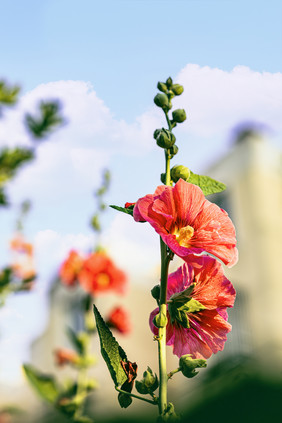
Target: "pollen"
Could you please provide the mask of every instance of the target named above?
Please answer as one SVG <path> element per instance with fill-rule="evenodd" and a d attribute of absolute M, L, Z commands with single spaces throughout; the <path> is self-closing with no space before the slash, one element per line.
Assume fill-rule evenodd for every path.
<path fill-rule="evenodd" d="M 188 226 L 178 229 L 175 233 L 176 239 L 180 246 L 188 248 L 191 246 L 190 241 L 194 233 L 194 231 L 193 227 L 189 226 Z"/>

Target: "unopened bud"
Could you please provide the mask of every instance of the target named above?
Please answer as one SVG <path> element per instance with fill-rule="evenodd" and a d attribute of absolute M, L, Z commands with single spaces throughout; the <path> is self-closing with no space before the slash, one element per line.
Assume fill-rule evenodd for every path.
<path fill-rule="evenodd" d="M 165 93 L 167 92 L 167 87 L 165 83 L 159 82 L 158 81 L 157 87 L 159 90 Z"/>
<path fill-rule="evenodd" d="M 177 94 L 177 96 L 182 94 L 184 90 L 184 87 L 182 85 L 178 84 L 173 84 L 171 88 L 171 89 L 176 96 Z"/>
<path fill-rule="evenodd" d="M 160 176 L 160 179 L 163 184 L 166 184 L 166 173 L 162 173 Z"/>
<path fill-rule="evenodd" d="M 173 82 L 171 77 L 169 77 L 166 81 L 166 85 L 169 90 L 172 86 Z"/>
<path fill-rule="evenodd" d="M 143 374 L 143 379 L 140 381 L 136 381 L 135 384 L 136 390 L 141 394 L 145 394 L 152 393 L 157 389 L 159 385 L 157 375 L 153 373 L 149 366 L 147 369 Z"/>
<path fill-rule="evenodd" d="M 168 107 L 169 100 L 168 99 L 167 95 L 163 93 L 158 93 L 154 98 L 154 103 L 159 107 L 163 108 Z"/>
<path fill-rule="evenodd" d="M 158 134 L 156 140 L 157 145 L 161 147 L 162 148 L 171 148 L 175 142 L 176 140 L 176 139 L 173 133 L 166 129 L 162 128 L 162 129 Z"/>
<path fill-rule="evenodd" d="M 206 360 L 202 359 L 192 359 L 190 354 L 188 354 L 180 357 L 179 364 L 180 369 L 184 376 L 188 378 L 191 378 L 197 375 L 199 373 L 194 369 L 198 368 L 202 368 L 207 367 Z"/>
<path fill-rule="evenodd" d="M 185 121 L 186 119 L 186 113 L 184 109 L 178 109 L 172 112 L 172 114 L 173 120 L 178 123 L 181 123 Z"/>
<path fill-rule="evenodd" d="M 171 157 L 173 157 L 178 153 L 178 149 L 179 150 L 177 145 L 175 143 L 169 150 Z"/>
<path fill-rule="evenodd" d="M 188 181 L 190 176 L 190 170 L 186 167 L 182 165 L 175 165 L 171 170 L 171 179 L 176 183 L 179 179 L 183 179 L 184 181 Z"/>
<path fill-rule="evenodd" d="M 158 301 L 160 297 L 160 285 L 156 285 L 152 288 L 151 293 L 152 297 Z M 166 174 L 161 174 L 164 175 Z"/>
<path fill-rule="evenodd" d="M 153 320 L 153 324 L 158 328 L 162 328 L 166 327 L 167 323 L 167 316 L 163 313 L 161 312 L 156 315 Z"/>

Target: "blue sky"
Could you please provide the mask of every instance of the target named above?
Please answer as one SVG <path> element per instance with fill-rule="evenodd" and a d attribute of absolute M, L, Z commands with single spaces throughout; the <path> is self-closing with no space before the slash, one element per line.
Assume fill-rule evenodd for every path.
<path fill-rule="evenodd" d="M 181 1 L 145 0 L 81 1 L 63 0 L 1 1 L 0 58 L 1 77 L 12 83 L 21 83 L 22 96 L 18 107 L 6 112 L 0 123 L 0 146 L 31 143 L 20 120 L 24 112 L 34 110 L 41 98 L 60 98 L 63 104 L 63 113 L 69 123 L 38 148 L 36 162 L 22 171 L 8 189 L 15 206 L 28 197 L 34 205 L 26 225 L 26 237 L 35 243 L 39 279 L 35 293 L 25 300 L 21 297 L 10 301 L 2 315 L 2 342 L 0 358 L 8 354 L 11 338 L 14 343 L 13 351 L 26 347 L 26 340 L 41 330 L 44 320 L 44 309 L 42 305 L 47 287 L 60 262 L 71 247 L 87 250 L 93 244 L 93 238 L 87 222 L 95 209 L 93 191 L 99 184 L 102 169 L 107 166 L 112 170 L 113 182 L 107 199 L 109 203 L 122 204 L 154 191 L 163 168 L 163 154 L 155 145 L 152 135 L 153 130 L 166 124 L 153 103 L 157 82 L 171 76 L 185 87 L 184 94 L 175 100 L 175 107 L 184 107 L 189 118 L 175 130 L 180 152 L 174 163 L 189 165 L 194 172 L 203 171 L 207 165 L 229 150 L 231 129 L 245 120 L 251 120 L 268 126 L 277 145 L 282 146 L 282 25 L 282 1 L 201 0 Z M 147 273 L 158 260 L 157 239 L 146 225 L 135 225 L 126 217 L 109 210 L 105 219 L 105 243 L 113 255 L 131 275 L 137 271 Z M 2 212 L 0 247 L 3 266 L 9 258 L 7 243 L 13 232 L 17 208 L 13 208 L 8 212 Z M 34 321 L 38 324 L 34 329 L 29 329 Z M 11 335 L 5 345 L 4 335 Z M 34 313 L 25 313 L 25 306 Z"/>

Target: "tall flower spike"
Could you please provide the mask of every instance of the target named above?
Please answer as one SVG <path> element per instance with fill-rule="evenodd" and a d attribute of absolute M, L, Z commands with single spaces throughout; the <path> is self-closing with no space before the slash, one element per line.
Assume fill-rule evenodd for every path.
<path fill-rule="evenodd" d="M 183 258 L 193 254 L 201 254 L 204 252 L 210 253 L 217 257 L 230 267 L 234 265 L 238 259 L 238 253 L 236 246 L 235 229 L 227 213 L 216 205 L 207 200 L 200 188 L 193 184 L 191 184 L 180 179 L 174 187 L 168 186 L 159 186 L 153 195 L 150 194 L 138 200 L 134 208 L 133 216 L 136 221 L 145 221 L 149 222 L 167 245 L 175 254 Z"/>
<path fill-rule="evenodd" d="M 168 288 L 167 292 L 168 308 L 167 314 L 168 322 L 166 329 L 167 333 L 167 345 L 173 345 L 173 353 L 179 357 L 186 354 L 191 354 L 192 358 L 207 359 L 213 354 L 223 349 L 227 333 L 231 331 L 231 326 L 227 321 L 228 316 L 227 311 L 227 307 L 232 307 L 235 299 L 235 291 L 230 281 L 224 276 L 222 267 L 220 263 L 212 257 L 204 256 L 198 257 L 194 256 L 193 261 L 187 262 L 175 272 L 170 274 L 168 278 Z M 153 321 L 159 311 L 157 307 L 150 315 L 150 326 L 152 331 L 156 336 L 159 330 L 154 326 Z"/>

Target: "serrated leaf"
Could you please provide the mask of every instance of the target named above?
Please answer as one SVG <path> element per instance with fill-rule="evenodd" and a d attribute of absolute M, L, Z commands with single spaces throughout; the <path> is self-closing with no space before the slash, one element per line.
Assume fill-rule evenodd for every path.
<path fill-rule="evenodd" d="M 202 190 L 205 196 L 220 192 L 226 189 L 226 185 L 207 176 L 194 174 L 191 170 L 190 175 L 188 181 L 188 182 L 196 185 L 200 187 Z"/>
<path fill-rule="evenodd" d="M 113 205 L 110 205 L 110 207 L 114 209 L 129 215 L 133 216 L 133 208 L 126 208 Z"/>
<path fill-rule="evenodd" d="M 116 386 L 120 386 L 127 380 L 127 376 L 123 369 L 121 365 L 121 361 L 127 361 L 127 357 L 125 352 L 120 346 L 116 340 L 112 333 L 104 321 L 97 308 L 95 305 L 93 305 L 95 318 L 99 336 L 100 340 L 101 353 L 105 361 L 110 372 L 112 378 Z"/>
<path fill-rule="evenodd" d="M 60 390 L 55 380 L 52 376 L 46 375 L 35 369 L 33 366 L 25 364 L 23 367 L 26 376 L 31 384 L 42 398 L 49 402 L 54 403 L 60 394 Z"/>

